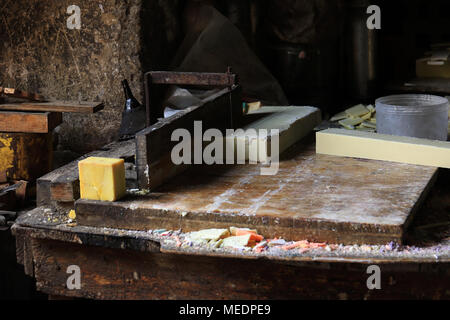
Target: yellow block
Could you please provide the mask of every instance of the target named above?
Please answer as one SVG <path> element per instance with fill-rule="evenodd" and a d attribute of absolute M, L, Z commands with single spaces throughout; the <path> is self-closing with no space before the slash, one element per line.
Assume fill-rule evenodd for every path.
<path fill-rule="evenodd" d="M 339 125 L 340 124 L 344 127 L 348 129 L 349 129 L 353 130 L 356 125 L 360 124 L 364 121 L 363 119 L 358 117 L 359 118 L 349 118 L 342 120 L 339 121 Z"/>
<path fill-rule="evenodd" d="M 79 162 L 80 194 L 82 199 L 108 201 L 116 201 L 125 195 L 126 189 L 124 159 L 119 159 L 91 157 Z"/>
<path fill-rule="evenodd" d="M 351 131 L 343 129 L 327 129 L 316 133 L 316 153 L 337 156 L 351 157 L 376 160 L 388 161 L 420 165 L 446 168 L 450 168 L 450 142 L 444 141 L 438 141 L 409 137 L 396 136 L 358 131 Z"/>

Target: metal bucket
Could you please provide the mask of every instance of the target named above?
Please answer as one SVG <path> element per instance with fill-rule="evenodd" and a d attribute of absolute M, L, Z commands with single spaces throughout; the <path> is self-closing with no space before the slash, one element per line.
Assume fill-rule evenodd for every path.
<path fill-rule="evenodd" d="M 439 96 L 416 94 L 406 94 L 402 95 L 394 95 L 380 98 L 376 100 L 377 133 L 413 137 L 447 141 L 448 129 L 448 117 L 449 103 L 447 99 Z"/>

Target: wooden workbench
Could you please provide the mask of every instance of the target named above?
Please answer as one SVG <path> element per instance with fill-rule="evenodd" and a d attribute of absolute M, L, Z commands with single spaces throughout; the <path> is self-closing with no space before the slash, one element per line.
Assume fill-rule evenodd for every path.
<path fill-rule="evenodd" d="M 450 233 L 448 205 L 450 200 L 449 171 L 442 171 L 438 177 L 436 185 L 404 235 L 407 244 L 412 246 L 401 250 L 385 251 L 384 247 L 348 246 L 329 252 L 325 250 L 302 253 L 278 251 L 265 252 L 199 249 L 194 247 L 177 247 L 172 238 L 165 238 L 145 230 L 137 231 L 112 228 L 86 226 L 68 220 L 66 209 L 73 207 L 73 202 L 59 203 L 52 201 L 43 201 L 42 206 L 21 215 L 13 228 L 17 241 L 17 257 L 28 275 L 35 277 L 38 289 L 50 295 L 99 299 L 254 299 L 329 298 L 333 299 L 420 298 L 450 298 Z M 385 163 L 379 168 L 375 162 L 358 160 L 347 162 L 336 159 L 332 160 L 346 171 L 346 162 L 358 167 L 370 168 L 365 171 L 366 180 L 354 180 L 362 189 L 376 177 L 377 170 L 385 170 L 392 179 L 373 192 L 386 196 L 385 189 L 393 188 L 403 196 L 403 204 L 417 201 L 417 196 L 405 190 L 423 192 L 436 173 L 436 169 L 398 165 L 395 170 L 387 168 Z M 329 179 L 327 185 L 331 185 L 338 174 L 331 174 L 321 166 L 321 159 L 314 161 L 310 159 L 309 163 L 315 162 L 320 171 L 308 173 L 308 160 L 298 171 L 311 177 L 309 183 L 316 181 L 314 192 L 323 197 L 320 180 Z M 380 265 L 382 272 L 382 290 L 368 291 L 366 284 L 367 277 L 366 268 L 372 264 Z M 82 290 L 68 290 L 65 285 L 68 277 L 66 270 L 69 265 L 78 265 L 82 271 Z M 106 152 L 129 158 L 130 150 L 126 143 L 119 143 L 117 148 L 109 146 Z M 56 172 L 42 181 L 47 188 L 62 175 L 67 179 L 69 166 L 64 170 Z M 180 184 L 180 191 L 182 195 L 198 187 L 198 180 L 191 180 L 190 184 Z M 413 188 L 403 190 L 394 183 L 401 175 Z M 205 196 L 196 203 L 204 206 L 216 201 L 212 195 Z M 221 175 L 216 177 L 216 181 L 229 181 L 231 172 L 227 170 Z M 361 212 L 370 207 L 370 203 L 361 201 Z M 295 164 L 288 154 L 287 159 L 291 171 Z M 296 193 L 302 195 L 303 188 L 300 181 Z M 286 174 L 289 168 L 282 165 L 281 175 Z M 378 202 L 388 211 L 388 204 L 383 205 L 382 196 Z M 392 206 L 393 211 L 405 206 Z M 292 150 L 305 150 L 297 146 Z M 385 201 L 392 201 L 394 195 Z"/>
<path fill-rule="evenodd" d="M 96 201 L 80 200 L 75 203 L 78 221 L 81 225 L 136 230 L 161 229 L 181 229 L 186 232 L 209 228 L 227 228 L 231 226 L 254 228 L 267 238 L 281 237 L 286 239 L 349 244 L 384 244 L 391 241 L 402 242 L 406 228 L 418 207 L 434 182 L 437 172 L 436 168 L 350 158 L 316 155 L 314 141 L 309 138 L 290 149 L 281 159 L 278 173 L 272 176 L 260 175 L 260 166 L 255 165 L 227 166 L 199 166 L 173 179 L 155 192 L 138 196 L 131 195 L 124 199 L 113 203 Z"/>
<path fill-rule="evenodd" d="M 394 252 L 383 254 L 377 251 L 366 252 L 361 247 L 346 253 L 334 252 L 315 255 L 282 253 L 270 255 L 245 252 L 213 251 L 177 248 L 170 241 L 166 241 L 145 231 L 140 232 L 101 228 L 74 226 L 67 222 L 67 218 L 47 208 L 42 207 L 23 215 L 13 228 L 17 239 L 17 252 L 18 262 L 24 265 L 26 273 L 36 279 L 37 289 L 50 295 L 96 299 L 321 299 L 411 299 L 424 298 L 449 299 L 450 273 L 450 243 L 445 241 L 409 252 Z M 379 265 L 382 272 L 382 290 L 368 290 L 366 285 L 368 265 Z M 78 265 L 82 273 L 82 290 L 68 290 L 65 285 L 69 275 L 65 272 L 70 265 Z"/>

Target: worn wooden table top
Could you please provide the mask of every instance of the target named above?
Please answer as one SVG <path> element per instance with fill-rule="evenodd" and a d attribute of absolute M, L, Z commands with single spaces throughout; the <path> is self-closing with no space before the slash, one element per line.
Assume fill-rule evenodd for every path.
<path fill-rule="evenodd" d="M 292 148 L 282 157 L 278 174 L 271 176 L 260 176 L 260 167 L 255 165 L 198 167 L 173 179 L 157 192 L 142 196 L 129 196 L 124 200 L 114 203 L 80 200 L 76 204 L 79 225 L 140 230 L 164 228 L 171 229 L 181 229 L 185 232 L 204 228 L 238 226 L 255 228 L 266 237 L 281 237 L 292 240 L 305 239 L 335 243 L 383 244 L 392 241 L 401 242 L 410 219 L 425 196 L 437 173 L 436 168 L 350 158 L 316 155 L 313 141 L 303 141 Z"/>
<path fill-rule="evenodd" d="M 373 246 L 369 251 L 366 246 L 345 246 L 329 252 L 323 248 L 301 253 L 298 249 L 286 251 L 276 247 L 259 253 L 253 250 L 234 250 L 218 248 L 177 247 L 174 237 L 146 231 L 131 231 L 80 226 L 68 221 L 66 214 L 59 214 L 53 208 L 40 207 L 21 215 L 13 229 L 17 245 L 17 261 L 24 266 L 25 274 L 35 278 L 37 289 L 51 295 L 95 299 L 306 299 L 415 299 L 419 298 L 448 299 L 450 251 L 448 242 L 424 248 L 404 248 L 392 250 L 382 249 L 386 246 Z M 367 267 L 374 264 L 380 266 L 382 273 L 382 290 L 367 290 Z M 81 290 L 67 289 L 68 267 L 78 265 L 81 271 Z"/>
<path fill-rule="evenodd" d="M 450 170 L 440 170 L 436 184 L 406 232 L 407 241 L 405 246 L 387 245 L 346 245 L 328 250 L 320 248 L 305 252 L 295 249 L 286 251 L 274 246 L 262 252 L 255 250 L 234 250 L 226 248 L 207 248 L 203 246 L 178 246 L 176 236 L 169 234 L 165 236 L 155 230 L 150 232 L 146 229 L 139 231 L 83 226 L 79 217 L 74 221 L 70 220 L 67 213 L 73 206 L 73 202 L 59 202 L 50 197 L 50 187 L 56 179 L 59 184 L 66 180 L 69 186 L 77 185 L 76 161 L 40 180 L 41 203 L 38 208 L 20 214 L 13 228 L 17 246 L 17 261 L 24 266 L 25 274 L 35 278 L 38 290 L 54 295 L 101 299 L 190 299 L 194 298 L 261 299 L 324 298 L 333 299 L 345 297 L 363 299 L 379 297 L 385 299 L 399 298 L 448 297 L 450 250 L 450 184 Z M 238 215 L 227 213 L 229 199 L 225 199 L 212 215 L 189 213 L 185 211 L 154 209 L 149 216 L 148 211 L 135 209 L 137 204 L 168 206 L 167 200 L 176 196 L 175 191 L 180 189 L 186 200 L 188 192 L 195 195 L 195 190 L 201 188 L 203 179 L 213 185 L 221 183 L 223 190 L 210 190 L 211 197 L 202 196 L 199 200 L 217 204 L 217 197 L 227 189 L 251 190 L 251 183 L 260 179 L 256 166 L 219 169 L 201 168 L 175 180 L 157 193 L 141 197 L 129 198 L 108 213 L 101 213 L 111 222 L 130 226 L 144 224 L 157 226 L 164 222 L 174 230 L 183 225 L 195 229 L 222 221 L 228 227 Z M 397 170 L 365 161 L 353 160 L 344 164 L 339 160 L 335 164 L 340 170 L 331 175 L 319 173 L 329 170 L 320 158 L 314 160 L 311 150 L 307 152 L 300 148 L 294 148 L 293 155 L 287 155 L 285 161 L 294 162 L 294 156 L 303 162 L 304 175 L 310 177 L 308 189 L 320 192 L 320 181 L 328 181 L 330 187 L 337 184 L 332 179 L 340 178 L 350 190 L 351 178 L 345 178 L 350 164 L 365 168 L 359 176 L 372 183 L 364 186 L 360 179 L 356 181 L 369 196 L 369 185 L 376 186 L 373 181 L 383 178 L 388 182 L 372 192 L 384 194 L 389 190 L 396 190 L 404 197 L 408 190 L 419 193 L 420 180 L 425 184 L 427 172 L 432 176 L 435 169 L 396 165 Z M 379 264 L 382 269 L 382 290 L 367 291 L 367 265 Z M 75 264 L 82 269 L 82 290 L 69 290 L 66 286 L 68 267 Z M 120 143 L 113 148 L 104 148 L 101 155 L 131 159 L 133 155 L 133 144 Z M 399 177 L 405 180 L 408 172 L 412 186 L 403 190 L 392 182 Z M 245 169 L 253 172 L 248 184 L 242 183 Z M 258 219 L 246 213 L 241 215 L 246 222 Z M 362 207 L 365 200 L 369 208 L 372 202 L 354 196 Z M 380 196 L 376 199 L 386 207 L 390 201 Z M 263 217 L 260 221 L 269 225 L 277 220 Z M 298 182 L 296 192 L 302 196 L 306 192 Z M 270 201 L 285 194 L 278 192 L 269 195 Z M 281 177 L 286 177 L 287 164 L 282 164 Z M 309 191 L 311 201 L 319 201 L 320 197 Z M 291 167 L 300 171 L 302 164 L 290 163 Z M 76 198 L 75 188 L 70 188 L 71 199 Z M 410 198 L 406 197 L 406 203 L 413 203 L 412 193 Z M 278 183 L 283 191 L 292 181 L 285 185 Z M 251 196 L 240 195 L 247 202 Z M 372 176 L 384 171 L 377 179 Z M 281 218 L 277 225 L 285 222 Z M 173 202 L 172 207 L 181 205 Z"/>

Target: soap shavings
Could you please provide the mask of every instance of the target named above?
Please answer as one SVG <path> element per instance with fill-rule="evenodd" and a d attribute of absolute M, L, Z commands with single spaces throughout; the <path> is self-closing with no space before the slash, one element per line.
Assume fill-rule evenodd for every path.
<path fill-rule="evenodd" d="M 376 108 L 371 105 L 364 106 L 366 105 L 359 104 L 337 114 L 330 119 L 331 122 L 336 122 L 343 128 L 350 130 L 355 130 L 369 132 L 376 132 Z"/>

